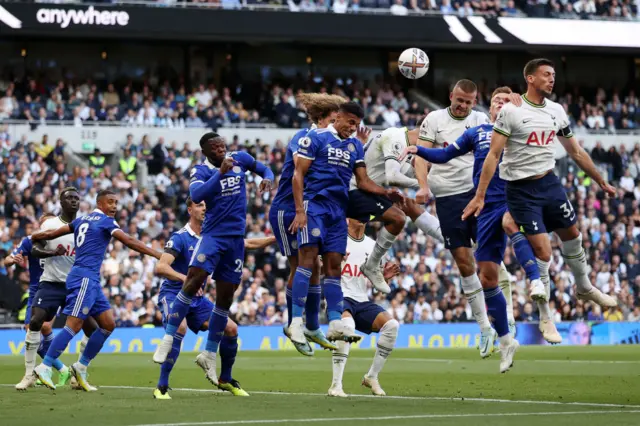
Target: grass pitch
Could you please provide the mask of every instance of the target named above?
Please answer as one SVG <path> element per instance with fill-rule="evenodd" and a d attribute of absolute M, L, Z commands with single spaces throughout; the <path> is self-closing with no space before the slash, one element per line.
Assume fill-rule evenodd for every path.
<path fill-rule="evenodd" d="M 159 366 L 151 362 L 151 354 L 106 354 L 98 356 L 90 368 L 90 382 L 100 388 L 96 393 L 83 393 L 66 388 L 53 391 L 38 387 L 21 394 L 12 388 L 23 376 L 23 357 L 0 357 L 0 425 L 65 425 L 172 426 L 267 424 L 372 424 L 449 426 L 469 423 L 475 425 L 510 426 L 516 423 L 520 426 L 547 425 L 551 422 L 564 426 L 582 426 L 588 423 L 604 423 L 608 426 L 640 426 L 640 346 L 617 346 L 613 347 L 524 347 L 518 352 L 514 368 L 506 374 L 498 374 L 499 353 L 489 360 L 481 360 L 476 350 L 446 349 L 394 350 L 379 379 L 389 397 L 373 397 L 359 382 L 372 361 L 373 351 L 352 351 L 345 371 L 344 390 L 352 397 L 340 399 L 325 396 L 331 381 L 331 361 L 329 352 L 317 353 L 315 358 L 307 359 L 292 351 L 272 352 L 240 352 L 233 375 L 252 396 L 248 399 L 214 391 L 194 362 L 195 353 L 182 353 L 171 375 L 172 401 L 156 401 L 152 395 L 159 373 Z M 62 360 L 69 365 L 76 358 L 66 354 Z"/>

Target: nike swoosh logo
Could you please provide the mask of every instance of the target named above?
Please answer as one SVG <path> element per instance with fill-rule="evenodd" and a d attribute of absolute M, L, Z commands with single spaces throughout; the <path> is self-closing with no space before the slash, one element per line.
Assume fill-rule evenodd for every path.
<path fill-rule="evenodd" d="M 527 123 L 531 121 L 530 117 L 529 119 L 523 119 L 523 124 Z"/>
<path fill-rule="evenodd" d="M 444 130 L 438 130 L 437 133 L 440 133 Z"/>

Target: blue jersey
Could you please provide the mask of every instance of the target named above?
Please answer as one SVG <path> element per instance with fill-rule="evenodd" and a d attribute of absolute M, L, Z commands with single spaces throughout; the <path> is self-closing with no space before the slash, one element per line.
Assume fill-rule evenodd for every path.
<path fill-rule="evenodd" d="M 188 224 L 186 226 L 171 235 L 165 246 L 165 252 L 173 256 L 174 260 L 171 266 L 176 272 L 187 275 L 190 261 L 199 239 L 197 235 Z M 162 284 L 162 290 L 178 293 L 183 288 L 183 282 L 165 279 Z"/>
<path fill-rule="evenodd" d="M 245 152 L 231 152 L 226 155 L 233 158 L 237 163 L 222 176 L 217 168 L 207 160 L 203 164 L 197 165 L 191 170 L 190 194 L 193 201 L 197 203 L 205 200 L 206 206 L 206 211 L 202 234 L 213 237 L 226 236 L 244 236 L 246 225 L 246 207 L 247 203 L 245 178 L 247 171 L 255 172 L 264 178 L 273 180 L 273 173 L 262 164 L 258 162 L 249 154 Z"/>
<path fill-rule="evenodd" d="M 35 292 L 39 285 L 40 278 L 43 272 L 44 260 L 31 255 L 33 245 L 31 237 L 25 237 L 21 242 L 12 252 L 14 256 L 18 254 L 28 257 L 28 268 L 30 277 L 29 288 L 30 292 Z"/>
<path fill-rule="evenodd" d="M 428 148 L 418 147 L 418 155 L 423 158 L 433 163 L 440 164 L 445 163 L 454 158 L 468 153 L 473 152 L 475 158 L 473 172 L 473 178 L 474 188 L 478 186 L 484 162 L 489 152 L 493 128 L 493 124 L 483 124 L 478 126 L 468 129 L 453 143 L 442 149 Z M 487 202 L 506 202 L 506 182 L 499 177 L 499 167 L 496 171 L 487 189 L 485 200 Z"/>
<path fill-rule="evenodd" d="M 356 167 L 364 166 L 364 151 L 361 142 L 355 138 L 341 139 L 332 125 L 325 129 L 316 129 L 309 132 L 307 136 L 298 140 L 298 155 L 302 158 L 313 160 L 304 181 L 304 199 L 309 202 L 308 211 L 313 214 L 322 214 L 326 213 L 346 217 L 346 211 L 349 198 L 349 184 Z"/>
<path fill-rule="evenodd" d="M 115 219 L 107 215 L 97 208 L 91 213 L 77 218 L 69 224 L 74 234 L 76 253 L 75 261 L 69 275 L 79 275 L 83 277 L 92 279 L 98 282 L 100 281 L 100 271 L 107 249 L 112 237 L 113 232 L 120 229 Z"/>
<path fill-rule="evenodd" d="M 295 167 L 294 160 L 294 155 L 297 154 L 298 148 L 298 141 L 307 135 L 310 129 L 303 129 L 295 134 L 288 145 L 284 163 L 279 182 L 278 190 L 272 204 L 272 208 L 276 206 L 275 210 L 289 210 L 294 211 L 295 207 L 292 184 Z"/>

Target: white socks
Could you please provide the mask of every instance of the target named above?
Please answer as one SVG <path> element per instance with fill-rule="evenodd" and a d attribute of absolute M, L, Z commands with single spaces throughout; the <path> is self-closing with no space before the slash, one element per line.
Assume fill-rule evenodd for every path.
<path fill-rule="evenodd" d="M 550 265 L 549 262 L 544 261 L 538 258 L 536 258 L 537 263 L 541 278 L 541 280 L 544 285 L 547 296 L 547 301 L 538 301 L 537 304 L 540 316 L 540 320 L 549 320 L 553 321 L 553 319 L 549 305 L 548 301 L 550 297 L 550 284 L 549 269 Z"/>
<path fill-rule="evenodd" d="M 392 246 L 396 239 L 398 235 L 394 235 L 387 231 L 385 227 L 382 227 L 378 234 L 374 248 L 368 258 L 366 264 L 373 269 L 377 269 L 380 268 L 380 264 L 384 256 Z"/>
<path fill-rule="evenodd" d="M 41 332 L 28 330 L 26 334 L 25 343 L 25 375 L 32 375 L 35 367 L 37 352 L 41 342 Z"/>
<path fill-rule="evenodd" d="M 486 305 L 482 285 L 476 273 L 468 277 L 462 277 L 462 288 L 466 297 L 471 307 L 472 315 L 482 330 L 492 327 L 488 318 Z"/>
<path fill-rule="evenodd" d="M 379 338 L 373 362 L 369 371 L 366 377 L 377 379 L 378 375 L 382 369 L 388 357 L 392 351 L 395 345 L 397 337 L 399 325 L 398 321 L 393 319 L 386 322 L 380 331 Z"/>
<path fill-rule="evenodd" d="M 338 350 L 334 351 L 332 356 L 333 376 L 332 384 L 342 388 L 342 382 L 344 370 L 349 356 L 350 344 L 344 341 L 337 341 Z M 355 332 L 355 323 L 353 317 L 346 317 L 341 320 L 348 331 Z"/>
<path fill-rule="evenodd" d="M 499 271 L 499 285 L 504 296 L 506 300 L 507 306 L 507 312 L 508 320 L 511 324 L 515 321 L 513 311 L 513 300 L 511 292 L 511 286 L 510 277 L 508 272 L 505 266 L 502 262 Z"/>
<path fill-rule="evenodd" d="M 582 236 L 580 235 L 576 238 L 562 243 L 562 254 L 565 261 L 570 268 L 575 278 L 577 293 L 584 294 L 589 292 L 593 287 L 588 275 L 589 273 L 589 266 L 587 262 L 587 257 L 582 245 Z"/>
<path fill-rule="evenodd" d="M 85 335 L 84 335 L 80 343 L 79 351 L 78 356 L 78 363 L 82 357 L 83 354 L 87 344 L 89 337 Z"/>
<path fill-rule="evenodd" d="M 434 216 L 425 211 L 414 221 L 415 225 L 427 235 L 428 235 L 442 243 L 445 242 L 441 232 L 439 220 Z"/>

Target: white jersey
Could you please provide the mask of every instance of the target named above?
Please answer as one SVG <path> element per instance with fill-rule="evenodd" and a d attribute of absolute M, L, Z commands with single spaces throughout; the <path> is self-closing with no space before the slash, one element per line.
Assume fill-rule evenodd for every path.
<path fill-rule="evenodd" d="M 377 184 L 384 187 L 387 187 L 386 166 L 386 160 L 393 160 L 398 161 L 400 156 L 408 145 L 407 127 L 401 128 L 388 128 L 370 139 L 364 147 L 365 155 L 364 159 L 369 178 Z M 400 171 L 406 175 L 412 173 L 412 168 L 405 163 Z M 350 190 L 357 189 L 357 183 L 354 175 L 350 183 Z"/>
<path fill-rule="evenodd" d="M 494 127 L 494 131 L 508 137 L 500 167 L 500 177 L 505 180 L 512 181 L 524 179 L 545 173 L 555 167 L 555 144 L 558 143 L 557 134 L 567 137 L 572 136 L 569 127 L 569 119 L 564 109 L 560 104 L 547 100 L 541 105 L 536 105 L 530 102 L 523 95 L 523 104 L 519 107 L 509 104 L 504 105 L 498 116 Z"/>
<path fill-rule="evenodd" d="M 434 143 L 434 148 L 444 148 L 453 143 L 468 129 L 483 124 L 490 122 L 486 114 L 473 110 L 466 118 L 458 118 L 452 115 L 449 108 L 432 111 L 422 123 L 419 135 L 420 140 Z M 432 164 L 428 177 L 429 186 L 435 197 L 442 197 L 460 194 L 470 191 L 474 188 L 472 179 L 474 160 L 474 153 L 470 152 L 443 164 Z"/>
<path fill-rule="evenodd" d="M 342 262 L 341 284 L 343 292 L 343 297 L 352 299 L 358 302 L 365 302 L 369 301 L 367 285 L 367 279 L 360 270 L 360 266 L 365 262 L 374 249 L 375 241 L 367 236 L 364 236 L 362 240 L 355 240 L 349 235 L 348 237 L 346 250 L 349 255 L 346 262 Z"/>
<path fill-rule="evenodd" d="M 74 234 L 68 234 L 55 239 L 51 240 L 45 242 L 45 249 L 55 251 L 60 244 L 66 249 L 66 255 L 62 256 L 55 256 L 44 259 L 44 264 L 43 273 L 40 279 L 41 282 L 66 282 L 67 277 L 75 261 L 75 247 Z M 54 217 L 44 221 L 40 230 L 48 230 L 57 229 L 67 224 L 58 217 Z"/>

